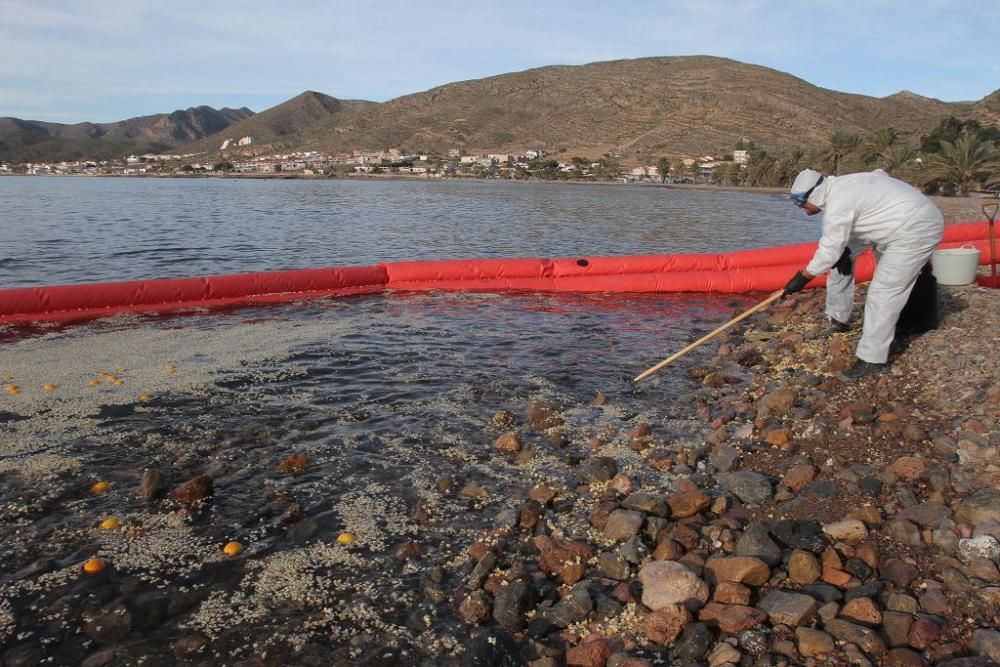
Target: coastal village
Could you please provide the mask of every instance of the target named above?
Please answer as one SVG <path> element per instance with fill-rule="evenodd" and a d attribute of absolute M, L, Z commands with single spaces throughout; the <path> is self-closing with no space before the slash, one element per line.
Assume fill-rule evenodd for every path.
<path fill-rule="evenodd" d="M 547 179 L 619 180 L 625 182 L 712 182 L 715 170 L 723 164 L 739 170 L 749 163 L 749 150 L 735 150 L 720 157 L 709 155 L 682 155 L 672 158 L 659 158 L 654 165 L 608 153 L 598 160 L 576 157 L 566 160 L 553 159 L 545 150 L 538 148 L 524 150 L 518 153 L 470 153 L 455 147 L 445 154 L 406 154 L 398 149 L 376 150 L 358 150 L 337 154 L 308 151 L 203 161 L 195 154 L 147 154 L 108 160 L 81 160 L 53 162 L 0 163 L 0 175 L 9 174 L 48 176 L 77 175 L 102 176 L 188 176 L 197 175 L 311 177 L 391 176 L 433 178 L 462 177 L 506 179 L 542 178 Z M 244 137 L 234 144 L 242 147 L 252 144 L 252 137 Z M 228 138 L 222 145 L 224 150 L 234 143 Z"/>

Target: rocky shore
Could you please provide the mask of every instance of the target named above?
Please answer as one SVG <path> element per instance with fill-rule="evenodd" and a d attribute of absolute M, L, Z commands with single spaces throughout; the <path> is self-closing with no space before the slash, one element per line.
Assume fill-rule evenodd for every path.
<path fill-rule="evenodd" d="M 530 664 L 535 666 L 638 667 L 655 664 L 808 665 L 828 664 L 967 667 L 995 665 L 1000 661 L 1000 376 L 1000 292 L 973 287 L 942 287 L 940 328 L 905 342 L 888 372 L 847 385 L 834 374 L 851 363 L 858 325 L 848 334 L 824 335 L 822 289 L 783 301 L 719 344 L 707 365 L 687 365 L 686 374 L 699 386 L 688 398 L 705 425 L 703 442 L 676 447 L 659 424 L 639 424 L 626 436 L 653 476 L 624 472 L 621 457 L 605 450 L 614 436 L 595 439 L 568 486 L 556 480 L 535 484 L 520 510 L 499 514 L 496 529 L 469 549 L 463 577 L 451 594 L 453 605 L 473 635 L 459 664 Z M 557 439 L 562 419 L 545 405 L 531 405 L 523 424 Z M 528 458 L 517 429 L 498 436 L 495 446 L 500 456 Z M 586 527 L 564 531 L 564 514 L 582 515 Z M 514 424 L 513 414 L 500 414 L 496 424 Z M 664 372 L 682 373 L 682 363 Z"/>

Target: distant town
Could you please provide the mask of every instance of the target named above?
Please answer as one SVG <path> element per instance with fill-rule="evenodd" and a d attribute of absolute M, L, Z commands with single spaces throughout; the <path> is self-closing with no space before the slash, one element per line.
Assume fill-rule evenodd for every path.
<path fill-rule="evenodd" d="M 720 157 L 710 155 L 666 157 L 657 158 L 654 163 L 624 166 L 622 156 L 609 153 L 596 160 L 578 157 L 558 161 L 541 149 L 529 149 L 519 153 L 467 154 L 463 149 L 455 148 L 444 154 L 405 154 L 396 149 L 380 150 L 360 150 L 333 155 L 315 151 L 305 151 L 240 158 L 222 158 L 218 161 L 199 162 L 196 154 L 157 154 L 131 155 L 118 159 L 50 162 L 0 163 L 0 173 L 39 176 L 89 175 L 94 176 L 227 176 L 318 177 L 387 176 L 427 178 L 465 177 L 469 178 L 620 181 L 629 182 L 712 183 L 717 169 L 736 170 L 747 167 L 750 150 L 737 150 Z M 221 149 L 245 147 L 253 143 L 249 136 L 236 141 L 227 139 Z"/>

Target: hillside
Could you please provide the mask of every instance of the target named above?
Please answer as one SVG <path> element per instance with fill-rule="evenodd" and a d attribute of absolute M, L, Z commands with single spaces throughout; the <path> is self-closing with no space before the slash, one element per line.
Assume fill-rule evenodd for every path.
<path fill-rule="evenodd" d="M 225 108 L 218 110 L 205 105 L 165 114 L 159 114 L 129 119 L 113 123 L 92 123 L 62 124 L 5 117 L 0 119 L 0 160 L 18 161 L 41 160 L 54 161 L 84 158 L 104 159 L 132 153 L 162 152 L 218 132 L 241 120 L 252 116 L 253 112 L 246 108 L 235 109 Z"/>
<path fill-rule="evenodd" d="M 352 121 L 352 131 L 320 121 L 301 135 L 302 146 L 330 149 L 397 147 L 420 152 L 460 146 L 472 151 L 503 151 L 537 147 L 574 154 L 597 155 L 610 149 L 629 154 L 717 151 L 730 148 L 741 138 L 751 139 L 762 147 L 776 148 L 822 143 L 836 130 L 862 133 L 890 125 L 903 132 L 926 132 L 944 116 L 972 114 L 972 104 L 947 103 L 904 92 L 881 99 L 823 89 L 788 74 L 713 56 L 650 58 L 602 62 L 579 66 L 552 66 L 477 80 L 454 83 L 385 102 Z"/>
<path fill-rule="evenodd" d="M 185 152 L 200 152 L 217 153 L 227 138 L 233 142 L 224 153 L 231 157 L 243 154 L 247 155 L 300 148 L 303 138 L 309 134 L 310 128 L 322 126 L 332 133 L 342 119 L 357 116 L 377 105 L 373 102 L 350 100 L 341 100 L 313 91 L 307 91 L 289 100 L 230 126 L 222 133 L 185 146 Z M 241 137 L 252 137 L 252 144 L 240 147 L 234 145 Z"/>

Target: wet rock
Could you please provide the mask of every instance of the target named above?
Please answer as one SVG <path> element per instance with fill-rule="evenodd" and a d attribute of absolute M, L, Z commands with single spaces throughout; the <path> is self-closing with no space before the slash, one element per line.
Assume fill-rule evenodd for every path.
<path fill-rule="evenodd" d="M 904 519 L 897 519 L 890 520 L 886 526 L 886 531 L 888 535 L 902 544 L 910 546 L 920 546 L 922 542 L 919 528 L 914 524 Z"/>
<path fill-rule="evenodd" d="M 517 526 L 520 519 L 520 511 L 516 508 L 508 507 L 499 511 L 494 521 L 495 527 L 501 531 L 508 531 L 512 530 Z M 460 491 L 461 496 L 477 499 L 484 499 L 488 497 L 488 491 L 482 487 L 474 484 L 469 484 Z"/>
<path fill-rule="evenodd" d="M 543 509 L 541 504 L 533 500 L 528 500 L 521 509 L 518 522 L 519 527 L 528 532 L 533 532 L 543 514 Z"/>
<path fill-rule="evenodd" d="M 512 667 L 525 664 L 520 648 L 513 638 L 510 633 L 500 628 L 488 628 L 480 634 L 466 641 L 462 655 L 464 664 L 470 667 Z"/>
<path fill-rule="evenodd" d="M 764 561 L 759 558 L 740 556 L 714 558 L 707 561 L 705 567 L 716 582 L 729 581 L 746 584 L 752 586 L 762 586 L 770 577 L 770 568 Z"/>
<path fill-rule="evenodd" d="M 765 427 L 762 431 L 761 435 L 763 441 L 771 445 L 784 449 L 790 445 L 793 439 L 792 431 L 784 426 L 777 425 Z"/>
<path fill-rule="evenodd" d="M 466 586 L 470 589 L 474 590 L 482 587 L 487 578 L 495 568 L 498 562 L 497 555 L 492 551 L 487 551 L 479 560 L 466 581 Z"/>
<path fill-rule="evenodd" d="M 966 562 L 971 562 L 976 559 L 983 559 L 995 561 L 1000 560 L 1000 542 L 994 537 L 990 535 L 982 535 L 977 537 L 961 539 L 958 543 L 958 548 L 962 559 Z"/>
<path fill-rule="evenodd" d="M 840 411 L 840 420 L 849 420 L 850 424 L 860 425 L 869 424 L 875 421 L 878 412 L 876 407 L 870 403 L 862 402 L 851 402 Z"/>
<path fill-rule="evenodd" d="M 707 624 L 698 622 L 688 625 L 683 631 L 676 643 L 672 652 L 673 658 L 679 662 L 700 661 L 706 656 L 714 641 L 714 636 Z"/>
<path fill-rule="evenodd" d="M 665 448 L 657 448 L 646 454 L 646 462 L 648 466 L 654 470 L 661 472 L 667 471 L 673 468 L 675 455 L 673 451 Z"/>
<path fill-rule="evenodd" d="M 910 614 L 897 611 L 887 611 L 883 613 L 882 630 L 889 647 L 898 647 L 907 646 L 909 642 L 909 634 L 910 628 L 913 622 L 913 618 Z"/>
<path fill-rule="evenodd" d="M 712 499 L 706 494 L 698 490 L 682 491 L 672 493 L 667 496 L 666 501 L 672 513 L 675 518 L 687 518 L 695 515 L 708 507 Z"/>
<path fill-rule="evenodd" d="M 567 596 L 551 607 L 542 610 L 541 617 L 560 628 L 564 628 L 586 619 L 594 608 L 592 597 L 584 585 L 580 584 L 573 589 Z"/>
<path fill-rule="evenodd" d="M 152 469 L 145 469 L 142 475 L 138 494 L 141 499 L 148 502 L 159 498 L 165 495 L 166 491 L 166 484 L 162 474 L 158 470 Z"/>
<path fill-rule="evenodd" d="M 287 474 L 296 475 L 301 474 L 307 470 L 310 464 L 310 461 L 307 455 L 303 453 L 297 453 L 288 457 L 281 462 L 278 467 L 281 472 Z"/>
<path fill-rule="evenodd" d="M 659 644 L 668 645 L 672 644 L 692 620 L 692 615 L 686 608 L 677 604 L 667 604 L 647 614 L 642 623 L 642 631 L 651 641 Z"/>
<path fill-rule="evenodd" d="M 812 596 L 780 590 L 771 590 L 761 599 L 757 606 L 767 614 L 772 625 L 784 624 L 794 627 L 801 625 L 810 619 L 818 609 L 818 603 Z"/>
<path fill-rule="evenodd" d="M 834 540 L 851 544 L 855 544 L 861 541 L 867 536 L 868 532 L 864 523 L 855 519 L 845 519 L 825 525 L 822 530 Z"/>
<path fill-rule="evenodd" d="M 538 402 L 533 401 L 529 406 L 526 417 L 528 423 L 539 430 L 545 430 L 561 426 L 565 423 L 563 419 L 555 414 L 553 409 Z"/>
<path fill-rule="evenodd" d="M 599 530 L 603 530 L 607 524 L 608 519 L 613 511 L 619 509 L 618 503 L 614 501 L 602 501 L 593 506 L 590 512 L 590 524 L 595 528 Z"/>
<path fill-rule="evenodd" d="M 419 558 L 423 554 L 423 549 L 420 543 L 412 540 L 398 545 L 395 550 L 393 556 L 395 560 L 402 562 Z"/>
<path fill-rule="evenodd" d="M 768 566 L 773 567 L 781 563 L 782 553 L 781 548 L 772 540 L 766 527 L 761 524 L 752 524 L 746 528 L 741 536 L 737 541 L 735 547 L 736 556 L 747 556 L 757 558 L 765 562 Z"/>
<path fill-rule="evenodd" d="M 798 652 L 804 657 L 821 657 L 829 655 L 835 650 L 835 644 L 832 636 L 825 632 L 809 628 L 799 627 L 795 631 Z"/>
<path fill-rule="evenodd" d="M 515 424 L 516 420 L 515 416 L 511 411 L 503 409 L 496 412 L 491 420 L 493 425 L 499 428 L 509 429 Z"/>
<path fill-rule="evenodd" d="M 923 667 L 928 664 L 919 653 L 907 648 L 894 648 L 887 653 L 884 660 L 884 664 L 888 667 Z"/>
<path fill-rule="evenodd" d="M 491 616 L 490 598 L 486 593 L 480 590 L 472 590 L 461 602 L 458 610 L 459 616 L 465 624 L 476 625 L 485 623 Z"/>
<path fill-rule="evenodd" d="M 530 490 L 528 495 L 530 499 L 539 503 L 543 506 L 549 506 L 558 494 L 558 490 L 548 483 L 543 482 L 533 486 Z"/>
<path fill-rule="evenodd" d="M 793 583 L 801 585 L 806 585 L 815 582 L 821 575 L 821 570 L 818 560 L 809 552 L 797 548 L 791 555 L 788 562 L 788 572 L 789 580 Z"/>
<path fill-rule="evenodd" d="M 708 585 L 682 564 L 674 561 L 652 561 L 642 566 L 638 575 L 643 585 L 642 602 L 651 609 L 656 610 L 670 605 L 690 603 L 700 607 L 708 600 L 709 594 Z"/>
<path fill-rule="evenodd" d="M 781 543 L 789 548 L 805 550 L 814 553 L 820 553 L 825 549 L 828 543 L 828 538 L 823 534 L 821 524 L 813 520 L 805 520 L 803 521 L 779 521 L 771 525 L 771 534 Z"/>
<path fill-rule="evenodd" d="M 717 474 L 717 480 L 721 488 L 737 496 L 742 502 L 750 504 L 759 504 L 771 498 L 773 493 L 769 480 L 763 475 L 750 471 L 741 471 L 730 473 Z"/>
<path fill-rule="evenodd" d="M 509 632 L 518 632 L 524 629 L 526 623 L 525 616 L 534 603 L 535 593 L 534 589 L 528 582 L 521 580 L 516 580 L 502 587 L 495 597 L 493 611 L 493 617 L 499 625 Z"/>
<path fill-rule="evenodd" d="M 132 611 L 121 602 L 101 610 L 88 610 L 81 615 L 83 633 L 100 644 L 110 644 L 120 641 L 126 637 L 132 629 L 133 621 Z"/>
<path fill-rule="evenodd" d="M 203 474 L 189 480 L 172 491 L 172 496 L 181 503 L 187 505 L 194 505 L 212 496 L 214 492 L 214 486 L 212 478 Z"/>
<path fill-rule="evenodd" d="M 664 535 L 658 542 L 653 551 L 652 555 L 655 560 L 677 560 L 683 556 L 685 551 L 683 546 L 674 540 Z"/>
<path fill-rule="evenodd" d="M 939 590 L 931 590 L 920 596 L 919 601 L 920 608 L 925 612 L 945 616 L 950 610 L 950 604 L 948 598 L 945 593 Z"/>
<path fill-rule="evenodd" d="M 870 655 L 876 657 L 884 654 L 887 650 L 883 641 L 874 630 L 840 619 L 833 619 L 824 623 L 824 629 L 837 639 L 841 641 L 857 644 L 863 650 Z"/>
<path fill-rule="evenodd" d="M 110 647 L 98 651 L 90 655 L 80 663 L 80 667 L 103 667 L 110 664 L 115 659 L 117 651 L 117 647 Z"/>
<path fill-rule="evenodd" d="M 883 483 L 880 479 L 872 477 L 866 477 L 859 481 L 859 488 L 868 495 L 873 497 L 877 497 L 881 494 Z"/>
<path fill-rule="evenodd" d="M 727 605 L 714 602 L 709 602 L 699 612 L 699 619 L 717 627 L 724 633 L 735 634 L 754 628 L 767 620 L 768 616 L 765 612 L 749 606 L 739 605 Z"/>
<path fill-rule="evenodd" d="M 172 646 L 172 652 L 177 660 L 195 660 L 198 655 L 203 653 L 207 645 L 207 641 L 202 635 L 188 635 L 175 640 Z"/>
<path fill-rule="evenodd" d="M 893 593 L 888 596 L 886 603 L 886 608 L 891 610 L 903 612 L 910 614 L 915 614 L 918 609 L 918 604 L 916 599 L 908 595 L 900 593 Z"/>
<path fill-rule="evenodd" d="M 494 449 L 502 452 L 511 453 L 521 452 L 522 448 L 522 442 L 518 434 L 514 431 L 510 431 L 499 436 L 495 441 L 493 445 Z"/>
<path fill-rule="evenodd" d="M 642 527 L 645 518 L 642 512 L 620 509 L 612 512 L 609 516 L 603 531 L 604 536 L 609 540 L 622 541 L 629 539 L 638 534 Z"/>

